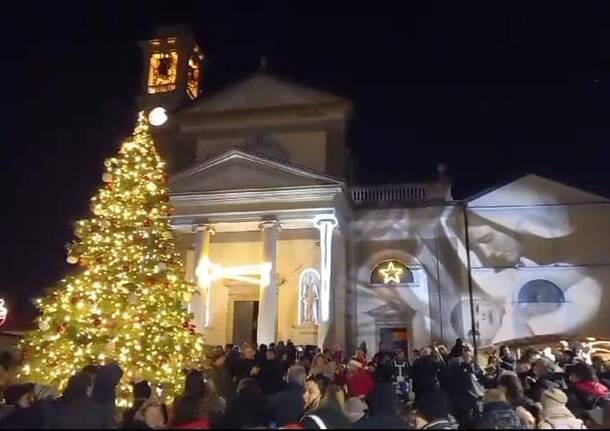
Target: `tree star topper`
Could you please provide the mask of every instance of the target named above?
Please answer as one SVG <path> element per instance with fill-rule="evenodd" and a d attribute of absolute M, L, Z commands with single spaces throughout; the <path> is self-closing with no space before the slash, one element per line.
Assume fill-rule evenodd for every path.
<path fill-rule="evenodd" d="M 394 266 L 394 262 L 390 261 L 384 269 L 380 269 L 379 271 L 383 277 L 384 284 L 389 284 L 390 282 L 394 282 L 398 284 L 402 282 L 400 278 L 403 272 L 403 268 Z"/>

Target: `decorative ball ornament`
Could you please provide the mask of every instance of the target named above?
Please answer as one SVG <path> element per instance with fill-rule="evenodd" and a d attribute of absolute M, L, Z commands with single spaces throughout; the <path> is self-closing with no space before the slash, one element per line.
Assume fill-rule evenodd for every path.
<path fill-rule="evenodd" d="M 105 219 L 100 221 L 100 225 L 104 228 L 107 228 L 111 227 L 111 222 L 108 220 Z"/>
<path fill-rule="evenodd" d="M 75 264 L 79 262 L 79 260 L 76 256 L 72 255 L 68 255 L 67 260 L 66 258 L 67 263 L 71 264 Z"/>
<path fill-rule="evenodd" d="M 82 258 L 78 260 L 78 263 L 80 267 L 85 267 L 87 266 L 87 262 L 83 259 Z"/>
<path fill-rule="evenodd" d="M 128 265 L 124 265 L 122 269 L 124 270 L 122 271 L 128 272 L 130 270 L 130 266 Z"/>
<path fill-rule="evenodd" d="M 66 325 L 64 324 L 60 324 L 57 328 L 57 332 L 61 335 L 63 335 L 66 331 Z"/>
<path fill-rule="evenodd" d="M 167 264 L 163 262 L 161 262 L 157 264 L 155 268 L 156 272 L 163 272 L 167 270 Z"/>
<path fill-rule="evenodd" d="M 183 294 L 183 299 L 185 302 L 189 302 L 191 298 L 191 296 L 192 296 L 190 292 L 186 292 L 184 293 Z"/>
<path fill-rule="evenodd" d="M 47 331 L 50 327 L 47 321 L 41 321 L 39 324 L 39 329 L 43 331 Z"/>
<path fill-rule="evenodd" d="M 106 183 L 111 183 L 113 180 L 113 176 L 111 173 L 107 172 L 105 173 L 104 173 L 102 177 L 102 181 Z"/>
<path fill-rule="evenodd" d="M 95 327 L 99 327 L 101 324 L 101 319 L 99 317 L 95 317 L 93 320 L 93 324 Z"/>
<path fill-rule="evenodd" d="M 164 233 L 163 231 L 162 238 L 165 240 L 169 240 L 173 239 L 173 236 L 171 232 L 169 231 L 165 231 Z"/>
<path fill-rule="evenodd" d="M 139 299 L 137 295 L 133 294 L 132 294 L 128 296 L 128 303 L 131 305 L 136 305 L 139 303 Z"/>
<path fill-rule="evenodd" d="M 146 188 L 149 192 L 153 193 L 157 191 L 157 185 L 153 182 L 152 181 L 147 183 Z"/>
<path fill-rule="evenodd" d="M 117 345 L 113 342 L 111 341 L 107 343 L 104 348 L 107 353 L 113 352 L 115 350 L 116 346 Z"/>
<path fill-rule="evenodd" d="M 144 227 L 148 227 L 147 228 L 151 226 L 151 221 L 148 219 L 147 219 L 142 223 Z"/>

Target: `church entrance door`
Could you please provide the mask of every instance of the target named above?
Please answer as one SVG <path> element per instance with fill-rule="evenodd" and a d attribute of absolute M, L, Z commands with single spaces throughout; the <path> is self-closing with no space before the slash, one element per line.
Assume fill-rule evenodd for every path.
<path fill-rule="evenodd" d="M 240 345 L 245 342 L 251 344 L 257 342 L 257 327 L 259 303 L 258 301 L 242 301 L 238 300 L 233 302 L 233 344 Z"/>
<path fill-rule="evenodd" d="M 383 327 L 379 328 L 379 340 L 393 350 L 400 348 L 404 350 L 407 355 L 409 351 L 408 346 L 408 331 L 406 327 L 402 326 L 403 327 Z"/>

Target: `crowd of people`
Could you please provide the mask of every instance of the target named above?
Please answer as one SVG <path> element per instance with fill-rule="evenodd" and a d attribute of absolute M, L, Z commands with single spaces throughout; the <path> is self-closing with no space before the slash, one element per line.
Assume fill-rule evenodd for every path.
<path fill-rule="evenodd" d="M 71 428 L 134 429 L 241 429 L 249 428 L 316 429 L 350 428 L 363 429 L 561 429 L 610 428 L 610 372 L 601 356 L 585 361 L 572 349 L 555 350 L 551 356 L 530 348 L 518 358 L 504 345 L 499 352 L 490 352 L 486 367 L 479 367 L 470 346 L 458 339 L 451 349 L 435 344 L 412 353 L 412 364 L 406 351 L 381 344 L 375 355 L 370 355 L 364 343 L 349 357 L 337 346 L 321 350 L 313 346 L 296 346 L 290 341 L 267 345 L 216 346 L 206 354 L 205 365 L 197 369 L 185 370 L 184 393 L 166 405 L 147 381 L 132 382 L 133 398 L 131 408 L 119 409 L 116 405 L 116 387 L 122 377 L 122 369 L 115 363 L 88 366 L 70 378 L 60 397 L 49 388 L 33 383 L 13 383 L 12 377 L 18 364 L 9 353 L 0 354 L 0 387 L 3 403 L 0 407 L 0 428 L 61 429 Z"/>

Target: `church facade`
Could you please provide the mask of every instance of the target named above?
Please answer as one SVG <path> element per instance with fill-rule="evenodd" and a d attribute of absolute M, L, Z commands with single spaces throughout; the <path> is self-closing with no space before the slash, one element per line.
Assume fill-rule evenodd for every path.
<path fill-rule="evenodd" d="M 610 202 L 604 198 L 534 175 L 528 175 L 466 200 L 453 200 L 450 183 L 442 174 L 428 182 L 365 187 L 352 185 L 347 179 L 349 154 L 346 133 L 353 107 L 348 100 L 259 72 L 215 94 L 199 95 L 201 53 L 192 40 L 169 32 L 142 44 L 147 67 L 141 104 L 151 115 L 156 142 L 170 169 L 171 200 L 176 209 L 171 221 L 188 277 L 198 287 L 188 306 L 197 329 L 210 344 L 254 342 L 263 343 L 290 339 L 296 343 L 324 346 L 339 345 L 351 351 L 363 340 L 371 350 L 381 341 L 413 350 L 436 341 L 451 343 L 458 337 L 470 339 L 474 333 L 479 347 L 538 335 L 579 335 L 609 337 L 610 321 L 602 316 L 610 301 Z"/>

